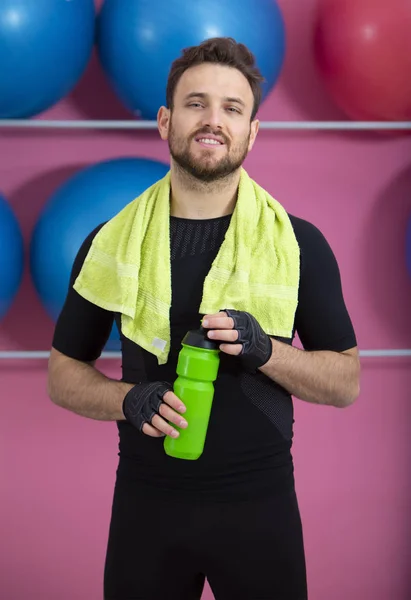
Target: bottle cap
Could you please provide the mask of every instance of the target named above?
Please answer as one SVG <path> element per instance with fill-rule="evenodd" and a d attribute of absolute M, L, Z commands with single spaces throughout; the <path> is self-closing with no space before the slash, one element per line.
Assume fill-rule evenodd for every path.
<path fill-rule="evenodd" d="M 205 349 L 210 350 L 218 350 L 221 342 L 215 342 L 207 338 L 207 330 L 202 327 L 198 328 L 200 329 L 188 331 L 183 340 L 182 344 L 193 347 Z"/>

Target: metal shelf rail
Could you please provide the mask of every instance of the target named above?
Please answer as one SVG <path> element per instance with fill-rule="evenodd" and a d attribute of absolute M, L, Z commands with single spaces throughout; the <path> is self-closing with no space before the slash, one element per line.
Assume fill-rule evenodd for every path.
<path fill-rule="evenodd" d="M 135 120 L 54 120 L 32 119 L 0 119 L 0 129 L 92 129 L 125 130 L 133 129 L 140 130 L 146 130 L 157 129 L 157 121 Z M 260 121 L 260 129 L 267 130 L 312 130 L 335 131 L 340 130 L 344 131 L 391 130 L 411 130 L 411 122 L 393 121 L 385 121 L 381 122 L 377 121 L 350 121 Z"/>
<path fill-rule="evenodd" d="M 359 353 L 360 357 L 365 358 L 388 358 L 411 357 L 411 349 L 375 349 L 371 350 L 360 350 Z M 48 359 L 50 352 L 48 351 L 0 351 L 0 360 L 15 360 Z M 104 351 L 100 357 L 100 359 L 117 359 L 121 358 L 121 352 L 114 352 Z"/>

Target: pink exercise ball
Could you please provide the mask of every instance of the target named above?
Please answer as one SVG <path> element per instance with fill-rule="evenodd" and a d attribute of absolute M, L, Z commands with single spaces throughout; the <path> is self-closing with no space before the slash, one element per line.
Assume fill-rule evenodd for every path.
<path fill-rule="evenodd" d="M 348 117 L 355 120 L 398 121 L 411 120 L 411 0 L 319 0 L 316 20 L 314 44 L 316 61 L 328 92 L 338 107 L 343 110 Z"/>

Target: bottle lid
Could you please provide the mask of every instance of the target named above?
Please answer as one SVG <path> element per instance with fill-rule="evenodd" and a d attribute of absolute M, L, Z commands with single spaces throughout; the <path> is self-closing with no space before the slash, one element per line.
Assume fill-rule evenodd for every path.
<path fill-rule="evenodd" d="M 200 329 L 188 331 L 183 340 L 182 344 L 193 347 L 205 349 L 210 350 L 218 350 L 219 348 L 220 342 L 215 342 L 207 338 L 207 330 L 202 327 L 198 328 Z"/>

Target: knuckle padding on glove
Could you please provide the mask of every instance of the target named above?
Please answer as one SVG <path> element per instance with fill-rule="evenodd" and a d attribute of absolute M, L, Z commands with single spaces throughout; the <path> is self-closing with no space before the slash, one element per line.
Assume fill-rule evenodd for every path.
<path fill-rule="evenodd" d="M 127 392 L 123 402 L 123 413 L 128 421 L 141 431 L 145 423 L 151 424 L 152 419 L 159 411 L 164 396 L 168 391 L 172 391 L 172 386 L 166 382 L 149 382 L 145 383 L 137 384 Z"/>
<path fill-rule="evenodd" d="M 270 359 L 272 351 L 271 339 L 263 330 L 256 319 L 250 314 L 246 312 L 229 309 L 223 309 L 226 314 L 233 319 L 234 327 L 238 332 L 238 339 L 234 343 L 238 343 L 242 344 L 242 350 L 240 355 L 246 367 L 251 370 L 255 370 L 265 364 Z"/>

